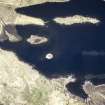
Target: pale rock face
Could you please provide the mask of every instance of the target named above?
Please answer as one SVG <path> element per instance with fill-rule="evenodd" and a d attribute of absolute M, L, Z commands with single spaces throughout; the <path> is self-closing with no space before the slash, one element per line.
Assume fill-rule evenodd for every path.
<path fill-rule="evenodd" d="M 0 4 L 0 18 L 2 18 L 2 19 L 5 23 L 6 24 L 13 24 L 18 14 L 16 13 L 14 9 L 15 9 L 15 7 L 8 5 Z"/>
<path fill-rule="evenodd" d="M 94 78 L 101 79 L 105 79 L 105 74 L 102 74 L 96 75 L 89 74 L 85 76 L 85 79 L 87 80 L 96 79 Z"/>
<path fill-rule="evenodd" d="M 88 95 L 93 93 L 95 90 L 95 86 L 89 81 L 85 81 L 84 86 L 83 84 L 83 88 L 86 94 L 88 94 Z"/>
<path fill-rule="evenodd" d="M 40 4 L 48 2 L 67 2 L 71 0 L 9 0 L 3 1 L 5 0 L 0 0 L 0 3 L 11 5 L 15 6 L 16 7 L 30 6 L 31 5 Z"/>
<path fill-rule="evenodd" d="M 2 42 L 6 40 L 8 40 L 8 36 L 7 38 L 4 27 L 1 22 L 0 27 L 0 42 Z"/>

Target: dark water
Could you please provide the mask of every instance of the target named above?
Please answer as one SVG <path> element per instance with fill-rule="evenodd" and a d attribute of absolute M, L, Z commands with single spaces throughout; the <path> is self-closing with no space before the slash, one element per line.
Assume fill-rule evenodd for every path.
<path fill-rule="evenodd" d="M 71 0 L 71 2 L 65 3 L 47 3 L 39 5 L 34 5 L 29 7 L 19 8 L 15 10 L 19 13 L 34 17 L 38 17 L 43 19 L 47 22 L 45 27 L 44 25 L 44 27 L 32 25 L 33 24 L 22 26 L 23 25 L 17 26 L 18 33 L 22 36 L 23 36 L 24 40 L 28 38 L 31 34 L 37 34 L 41 36 L 45 36 L 49 38 L 49 42 L 41 45 L 31 45 L 29 44 L 25 41 L 18 43 L 14 44 L 9 42 L 1 43 L 0 44 L 1 47 L 5 49 L 11 50 L 15 52 L 21 60 L 33 65 L 38 69 L 40 73 L 44 74 L 46 77 L 51 78 L 59 75 L 63 75 L 74 74 L 77 79 L 77 83 L 69 84 L 68 83 L 67 88 L 74 93 L 80 96 L 85 97 L 85 95 L 79 93 L 82 93 L 80 85 L 84 82 L 84 76 L 88 74 L 105 74 L 105 21 L 105 3 L 104 3 L 100 0 Z M 64 26 L 57 24 L 51 20 L 54 18 L 60 16 L 72 16 L 74 15 L 80 15 L 94 17 L 98 18 L 101 22 L 101 23 L 96 25 L 90 24 L 77 24 L 70 26 Z M 54 59 L 50 60 L 45 60 L 45 55 L 50 52 L 54 54 Z M 105 83 L 105 80 L 101 80 L 95 79 L 96 80 L 91 80 L 95 83 Z M 95 51 L 99 54 L 90 54 L 91 51 Z M 89 53 L 84 53 L 84 52 L 88 52 Z"/>

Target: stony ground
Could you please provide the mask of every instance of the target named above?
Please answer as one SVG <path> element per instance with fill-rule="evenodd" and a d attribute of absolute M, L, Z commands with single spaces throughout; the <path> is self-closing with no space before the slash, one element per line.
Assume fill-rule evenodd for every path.
<path fill-rule="evenodd" d="M 57 79 L 54 79 L 50 80 L 45 77 L 42 75 L 35 69 L 30 65 L 27 64 L 19 60 L 16 55 L 12 52 L 1 49 L 0 50 L 0 105 L 84 105 L 82 102 L 76 99 L 73 99 L 67 90 L 66 91 L 65 84 L 69 82 L 69 81 L 73 81 L 72 76 L 70 76 L 66 78 L 61 77 Z"/>
<path fill-rule="evenodd" d="M 71 0 L 9 0 L 3 1 L 5 0 L 0 0 L 0 4 L 1 3 L 12 5 L 16 7 L 20 7 L 32 5 L 45 3 L 48 2 L 67 2 Z"/>

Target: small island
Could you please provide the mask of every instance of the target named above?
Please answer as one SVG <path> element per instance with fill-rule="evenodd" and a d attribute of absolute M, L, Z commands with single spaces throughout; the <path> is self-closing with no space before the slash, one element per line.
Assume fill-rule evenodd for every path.
<path fill-rule="evenodd" d="M 75 16 L 61 17 L 57 17 L 53 19 L 53 21 L 59 24 L 63 25 L 67 25 L 80 24 L 87 23 L 96 24 L 100 22 L 101 21 L 96 18 L 88 17 L 80 15 L 73 15 Z"/>
<path fill-rule="evenodd" d="M 44 43 L 48 42 L 48 38 L 39 36 L 37 35 L 31 35 L 27 40 L 27 42 L 33 45 L 43 44 Z"/>

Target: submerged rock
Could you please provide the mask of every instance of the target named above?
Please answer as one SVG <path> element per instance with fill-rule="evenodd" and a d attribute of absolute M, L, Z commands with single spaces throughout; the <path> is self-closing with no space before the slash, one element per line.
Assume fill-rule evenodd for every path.
<path fill-rule="evenodd" d="M 28 16 L 22 15 L 18 15 L 15 20 L 14 24 L 19 25 L 23 25 L 32 24 L 40 26 L 44 26 L 45 25 L 45 21 L 43 19 L 35 17 Z"/>
<path fill-rule="evenodd" d="M 83 86 L 83 89 L 88 96 L 87 100 L 86 101 L 87 104 L 90 105 L 105 105 L 105 84 L 99 85 L 97 85 L 97 86 L 92 83 L 93 82 L 87 81 L 86 81 Z"/>
<path fill-rule="evenodd" d="M 103 74 L 95 75 L 89 74 L 85 76 L 86 81 L 87 80 L 98 79 L 105 79 L 105 74 Z"/>
<path fill-rule="evenodd" d="M 27 40 L 27 42 L 34 45 L 41 44 L 48 42 L 48 38 L 44 37 L 41 37 L 37 35 L 31 35 Z"/>

